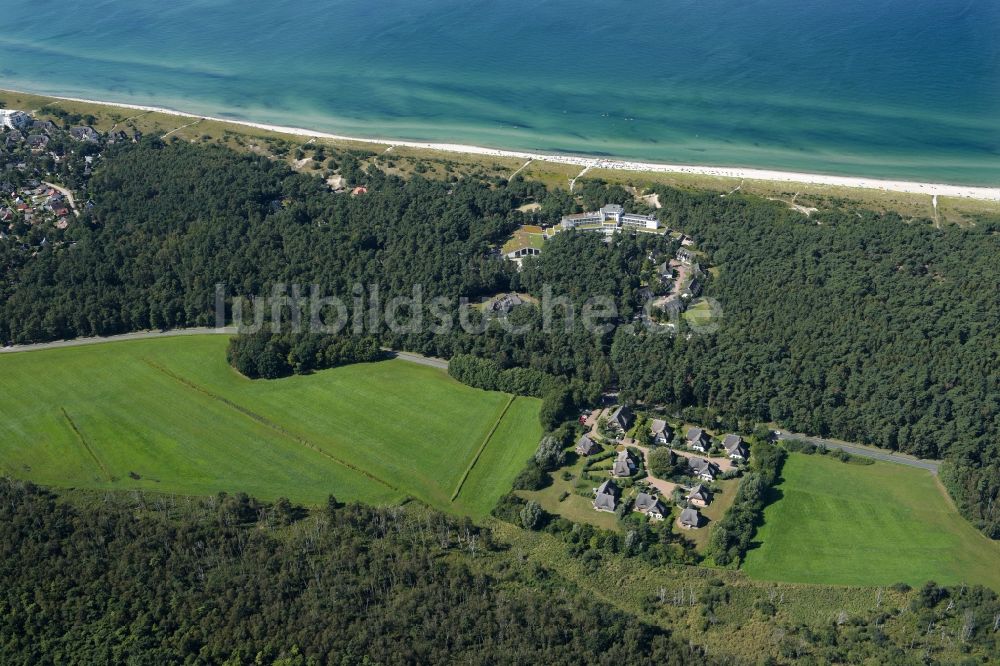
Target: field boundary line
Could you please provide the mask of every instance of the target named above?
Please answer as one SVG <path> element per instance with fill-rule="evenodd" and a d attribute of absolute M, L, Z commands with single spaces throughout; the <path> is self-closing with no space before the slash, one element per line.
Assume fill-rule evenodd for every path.
<path fill-rule="evenodd" d="M 64 407 L 60 407 L 61 412 L 79 441 L 102 472 L 109 483 L 114 481 L 108 469 L 104 465 L 98 457 L 82 433 L 77 425 L 70 416 Z"/>
<path fill-rule="evenodd" d="M 289 431 L 277 423 L 199 385 L 148 359 L 141 359 L 149 366 L 189 388 L 223 404 L 250 419 L 324 457 L 344 467 L 360 474 L 396 492 L 403 493 L 401 489 L 361 468 L 342 460 L 326 451 L 314 443 Z"/>
<path fill-rule="evenodd" d="M 450 501 L 454 502 L 460 493 L 469 475 L 481 456 L 483 452 L 513 403 L 518 396 L 512 395 L 505 406 L 500 415 L 483 441 L 472 460 L 466 469 L 458 483 L 456 488 L 451 497 Z"/>

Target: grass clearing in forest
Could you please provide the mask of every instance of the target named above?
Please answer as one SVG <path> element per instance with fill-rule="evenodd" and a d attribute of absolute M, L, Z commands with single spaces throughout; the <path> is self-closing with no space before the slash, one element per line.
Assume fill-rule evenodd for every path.
<path fill-rule="evenodd" d="M 282 496 L 308 504 L 321 504 L 328 496 L 377 504 L 399 502 L 409 495 L 445 511 L 485 517 L 536 447 L 542 431 L 538 422 L 539 401 L 465 387 L 438 369 L 397 360 L 349 366 L 271 381 L 251 381 L 235 373 L 225 361 L 226 336 L 187 336 L 0 355 L 0 387 L 5 399 L 4 419 L 0 423 L 0 461 L 8 474 L 51 486 L 149 491 L 196 495 L 242 491 L 266 500 Z M 471 471 L 454 503 L 450 497 L 470 465 Z M 493 430 L 475 465 L 471 463 Z"/>
<path fill-rule="evenodd" d="M 762 544 L 748 553 L 743 569 L 750 577 L 765 580 L 844 585 L 888 585 L 901 581 L 916 587 L 931 579 L 940 584 L 979 583 L 1000 591 L 1000 544 L 989 540 L 957 513 L 932 475 L 927 471 L 881 462 L 870 465 L 846 464 L 831 457 L 790 453 L 776 489 L 781 498 L 764 509 L 764 523 L 754 539 Z"/>

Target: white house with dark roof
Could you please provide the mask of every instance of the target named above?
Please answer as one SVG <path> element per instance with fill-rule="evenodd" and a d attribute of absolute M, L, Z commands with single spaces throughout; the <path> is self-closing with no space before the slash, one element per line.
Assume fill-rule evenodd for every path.
<path fill-rule="evenodd" d="M 679 521 L 681 526 L 686 529 L 699 528 L 701 525 L 701 514 L 695 509 L 691 508 L 687 508 L 682 510 Z"/>
<path fill-rule="evenodd" d="M 711 438 L 702 428 L 692 427 L 686 432 L 686 441 L 688 446 L 693 449 L 702 452 L 707 451 L 710 447 Z"/>
<path fill-rule="evenodd" d="M 728 458 L 739 461 L 745 461 L 749 456 L 749 450 L 741 436 L 734 434 L 727 434 L 723 440 L 723 446 L 727 452 Z"/>
<path fill-rule="evenodd" d="M 620 495 L 620 490 L 613 480 L 607 480 L 598 487 L 594 489 L 595 497 L 593 505 L 595 510 L 609 512 L 614 512 Z"/>
<path fill-rule="evenodd" d="M 697 277 L 693 277 L 689 282 L 681 294 L 681 298 L 692 298 L 698 295 L 701 291 L 701 284 Z"/>
<path fill-rule="evenodd" d="M 521 305 L 525 302 L 517 293 L 500 294 L 489 301 L 487 305 L 488 310 L 497 313 L 507 313 L 512 309 Z"/>
<path fill-rule="evenodd" d="M 601 446 L 588 435 L 585 434 L 580 437 L 575 448 L 576 453 L 582 456 L 588 456 L 593 455 L 601 451 Z"/>
<path fill-rule="evenodd" d="M 667 445 L 673 440 L 673 430 L 665 420 L 657 419 L 651 420 L 650 430 L 654 442 L 659 445 Z"/>
<path fill-rule="evenodd" d="M 688 459 L 688 465 L 690 474 L 705 481 L 713 481 L 719 472 L 719 468 L 709 460 L 702 458 L 693 457 Z"/>
<path fill-rule="evenodd" d="M 626 477 L 631 476 L 636 472 L 637 467 L 628 449 L 624 449 L 618 453 L 612 469 L 612 475 L 616 477 Z"/>
<path fill-rule="evenodd" d="M 607 420 L 610 427 L 623 433 L 629 430 L 634 423 L 635 417 L 630 407 L 626 405 L 621 405 L 614 410 Z"/>
<path fill-rule="evenodd" d="M 640 491 L 636 497 L 633 507 L 633 511 L 639 512 L 644 514 L 652 520 L 663 520 L 667 513 L 667 508 L 654 496 Z"/>
<path fill-rule="evenodd" d="M 73 139 L 83 142 L 96 143 L 100 141 L 100 135 L 92 128 L 88 126 L 77 126 L 70 129 L 70 134 Z"/>
<path fill-rule="evenodd" d="M 705 507 L 711 502 L 712 496 L 710 491 L 703 484 L 698 484 L 689 492 L 685 499 L 694 506 L 699 507 Z"/>

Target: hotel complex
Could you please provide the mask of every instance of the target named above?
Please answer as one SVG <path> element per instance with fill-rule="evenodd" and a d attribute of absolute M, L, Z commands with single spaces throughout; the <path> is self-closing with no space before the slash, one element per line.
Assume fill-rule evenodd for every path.
<path fill-rule="evenodd" d="M 4 127 L 12 129 L 23 129 L 30 125 L 32 121 L 31 116 L 23 111 L 7 109 L 0 109 L 0 127 Z"/>
<path fill-rule="evenodd" d="M 636 230 L 646 230 L 653 231 L 657 230 L 659 224 L 657 218 L 652 215 L 643 215 L 632 213 L 626 213 L 621 205 L 615 204 L 608 204 L 596 211 L 564 216 L 560 222 L 563 229 L 578 228 L 582 230 L 598 231 L 608 234 L 614 233 L 627 227 Z"/>

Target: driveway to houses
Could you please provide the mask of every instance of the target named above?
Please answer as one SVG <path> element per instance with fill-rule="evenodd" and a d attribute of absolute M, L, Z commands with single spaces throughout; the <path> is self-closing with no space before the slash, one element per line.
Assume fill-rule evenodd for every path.
<path fill-rule="evenodd" d="M 902 453 L 834 440 L 787 432 L 782 429 L 776 438 L 780 440 L 798 440 L 818 446 L 823 446 L 829 449 L 839 449 L 851 454 L 874 459 L 913 467 L 930 471 L 933 474 L 937 476 L 941 461 L 928 459 L 921 459 Z"/>
<path fill-rule="evenodd" d="M 79 216 L 79 211 L 76 205 L 74 196 L 71 190 L 50 182 L 43 181 L 43 184 L 57 190 L 66 197 L 71 209 L 75 216 Z"/>
<path fill-rule="evenodd" d="M 33 344 L 0 347 L 0 353 L 15 353 L 84 346 L 89 345 L 132 340 L 138 340 L 185 336 L 204 335 L 235 335 L 238 330 L 234 327 L 202 327 L 164 330 L 153 330 L 101 337 L 90 337 Z M 449 364 L 446 360 L 424 356 L 408 352 L 399 352 L 385 349 L 391 357 L 410 362 L 447 370 Z"/>
<path fill-rule="evenodd" d="M 603 408 L 598 408 L 591 413 L 584 422 L 584 427 L 588 429 L 588 434 L 596 436 L 600 436 L 597 432 L 597 424 L 600 418 L 607 410 Z"/>
<path fill-rule="evenodd" d="M 663 480 L 653 476 L 649 468 L 649 448 L 639 445 L 632 440 L 626 440 L 634 442 L 628 446 L 633 446 L 642 452 L 644 457 L 647 476 L 645 480 L 653 487 L 657 488 L 660 492 L 662 498 L 670 499 L 675 488 L 679 487 L 679 485 L 669 481 Z"/>

